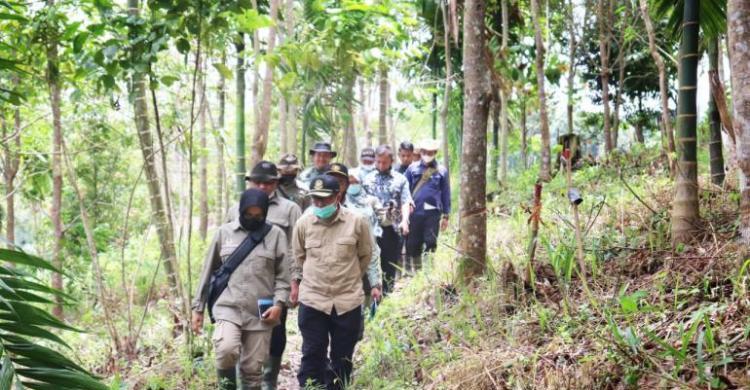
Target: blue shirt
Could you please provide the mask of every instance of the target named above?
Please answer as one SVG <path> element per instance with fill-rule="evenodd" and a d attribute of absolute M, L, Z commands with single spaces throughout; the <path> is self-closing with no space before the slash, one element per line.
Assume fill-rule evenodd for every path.
<path fill-rule="evenodd" d="M 418 193 L 414 194 L 415 212 L 418 213 L 434 208 L 438 210 L 443 214 L 449 214 L 451 209 L 451 200 L 449 176 L 447 169 L 433 161 L 429 166 L 433 168 L 437 168 L 426 183 L 420 188 Z M 421 179 L 423 174 L 429 167 L 422 162 L 411 164 L 404 175 L 409 183 L 409 188 L 413 191 Z"/>
<path fill-rule="evenodd" d="M 371 195 L 377 198 L 384 208 L 391 209 L 388 205 L 392 204 L 393 208 L 390 220 L 382 223 L 382 226 L 388 226 L 391 224 L 399 224 L 401 219 L 401 209 L 404 204 L 411 204 L 412 200 L 408 182 L 402 174 L 391 169 L 386 172 L 382 172 L 375 170 L 366 175 L 362 184 L 363 188 L 367 194 Z"/>

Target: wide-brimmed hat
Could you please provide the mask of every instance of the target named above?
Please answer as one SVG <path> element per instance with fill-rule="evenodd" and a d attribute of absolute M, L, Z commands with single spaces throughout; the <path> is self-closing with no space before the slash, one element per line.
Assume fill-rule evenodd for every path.
<path fill-rule="evenodd" d="M 310 185 L 310 189 L 307 193 L 307 196 L 322 198 L 327 198 L 338 193 L 340 189 L 338 180 L 334 177 L 328 174 L 324 174 L 319 176 L 312 181 Z"/>
<path fill-rule="evenodd" d="M 440 142 L 434 139 L 427 139 L 420 142 L 419 147 L 420 151 L 438 151 L 440 148 Z"/>
<path fill-rule="evenodd" d="M 277 168 L 275 164 L 269 161 L 261 161 L 254 166 L 249 175 L 246 175 L 245 180 L 252 181 L 257 181 L 264 182 L 276 180 L 280 179 Z"/>
<path fill-rule="evenodd" d="M 313 147 L 308 151 L 311 155 L 317 152 L 327 152 L 332 154 L 332 158 L 337 156 L 337 152 L 333 151 L 332 148 L 331 144 L 327 142 L 316 142 Z"/>

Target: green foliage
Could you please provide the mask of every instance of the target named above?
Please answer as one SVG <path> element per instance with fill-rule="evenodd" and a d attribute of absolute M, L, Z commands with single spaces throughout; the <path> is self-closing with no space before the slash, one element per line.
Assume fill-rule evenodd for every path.
<path fill-rule="evenodd" d="M 47 327 L 57 331 L 74 329 L 29 302 L 51 303 L 50 299 L 56 296 L 66 299 L 67 295 L 36 282 L 31 273 L 21 269 L 21 266 L 32 272 L 43 270 L 58 272 L 52 265 L 41 259 L 22 252 L 1 249 L 0 258 L 4 263 L 0 268 L 0 335 L 0 355 L 3 360 L 0 376 L 0 389 L 11 389 L 14 382 L 33 389 L 109 389 L 86 370 L 62 354 L 41 344 L 42 340 L 70 348 L 58 335 L 50 332 Z M 15 263 L 17 268 L 7 266 Z"/>

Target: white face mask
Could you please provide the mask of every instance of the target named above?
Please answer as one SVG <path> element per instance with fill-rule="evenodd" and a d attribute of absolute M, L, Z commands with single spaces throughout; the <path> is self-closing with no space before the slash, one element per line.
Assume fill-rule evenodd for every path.
<path fill-rule="evenodd" d="M 422 161 L 426 164 L 429 164 L 434 161 L 435 157 L 435 155 L 427 156 L 429 155 L 422 155 L 421 157 Z"/>
<path fill-rule="evenodd" d="M 374 164 L 362 164 L 361 167 L 362 170 L 366 172 L 372 171 L 375 168 Z"/>

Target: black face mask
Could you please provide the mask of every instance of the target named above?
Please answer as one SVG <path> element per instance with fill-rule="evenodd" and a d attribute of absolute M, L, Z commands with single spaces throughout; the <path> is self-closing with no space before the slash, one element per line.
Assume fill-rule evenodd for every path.
<path fill-rule="evenodd" d="M 296 175 L 282 175 L 280 179 L 280 184 L 282 185 L 286 185 L 291 184 L 295 181 L 296 177 Z"/>
<path fill-rule="evenodd" d="M 269 199 L 266 193 L 258 189 L 253 188 L 245 191 L 241 196 L 239 208 L 240 213 L 239 220 L 240 225 L 247 231 L 254 231 L 263 227 L 265 223 L 269 205 Z M 244 211 L 253 206 L 256 206 L 261 208 L 263 212 L 262 218 L 252 217 L 247 217 Z"/>

